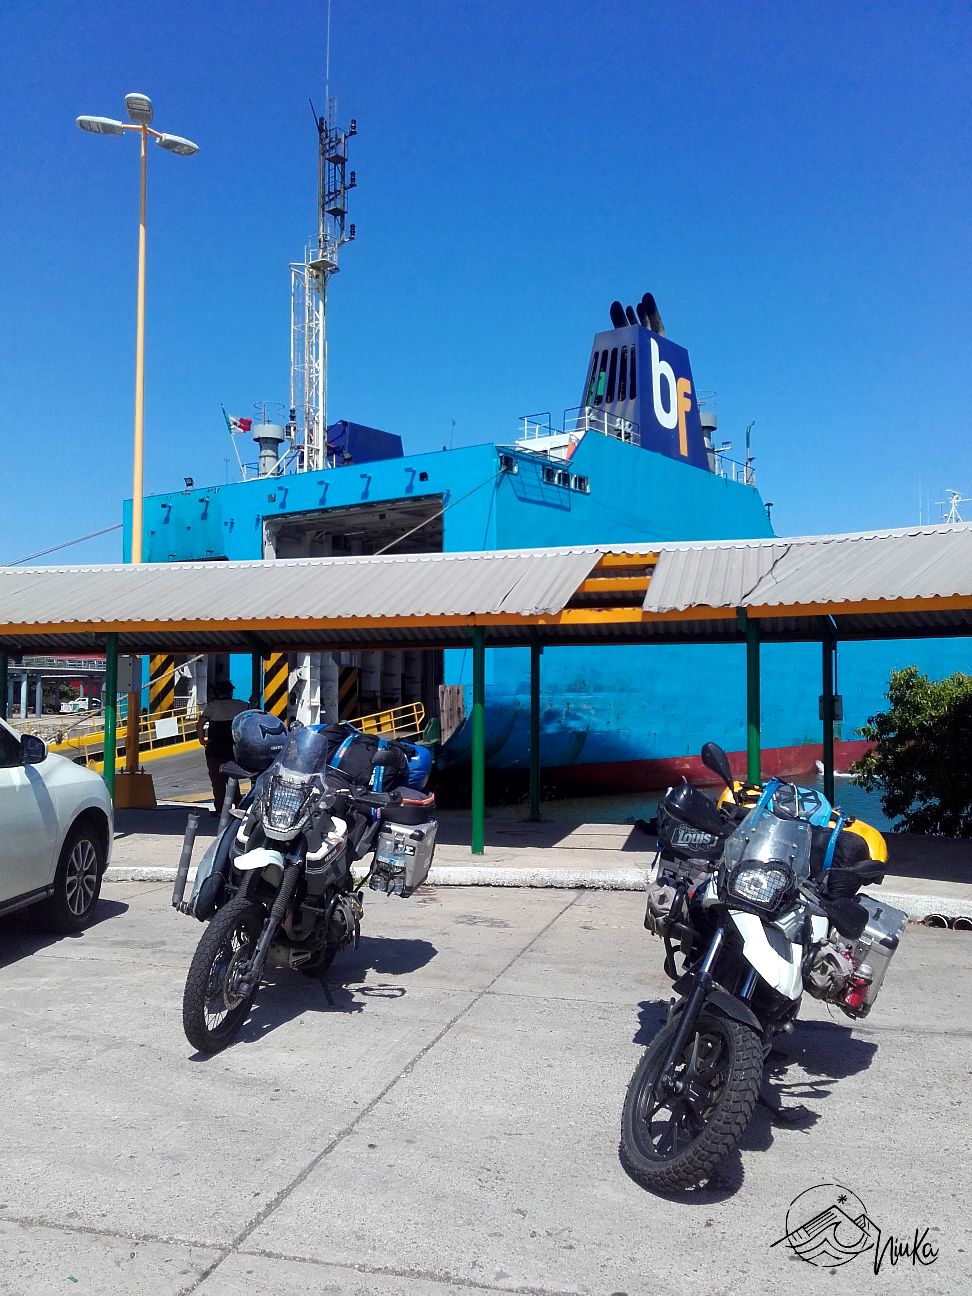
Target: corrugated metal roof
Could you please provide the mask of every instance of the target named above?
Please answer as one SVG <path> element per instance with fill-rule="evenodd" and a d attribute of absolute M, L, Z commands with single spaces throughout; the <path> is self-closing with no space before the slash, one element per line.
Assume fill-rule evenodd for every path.
<path fill-rule="evenodd" d="M 472 620 L 488 625 L 490 643 L 529 643 L 533 618 L 562 618 L 539 626 L 546 643 L 699 642 L 734 639 L 740 634 L 733 609 L 761 610 L 761 632 L 766 639 L 800 639 L 819 635 L 819 608 L 829 607 L 839 636 L 871 638 L 966 633 L 972 629 L 972 524 L 842 535 L 760 540 L 586 546 L 464 554 L 432 554 L 293 559 L 271 561 L 0 569 L 0 646 L 19 652 L 100 648 L 109 629 L 117 631 L 122 651 L 250 651 L 401 645 L 441 647 L 468 642 Z M 611 579 L 626 563 L 597 571 L 607 589 L 576 594 L 605 554 L 632 556 L 634 569 L 645 571 L 645 555 L 658 555 L 644 603 L 645 620 L 625 593 L 610 594 Z"/>
<path fill-rule="evenodd" d="M 696 608 L 793 606 L 972 596 L 972 524 L 763 541 L 741 541 L 682 546 L 661 546 L 658 563 L 644 602 L 645 611 L 670 612 Z"/>
<path fill-rule="evenodd" d="M 136 566 L 61 567 L 0 569 L 0 629 L 4 624 L 49 625 L 215 621 L 222 622 L 485 615 L 505 613 L 531 616 L 559 612 L 596 565 L 599 549 L 542 554 L 527 552 L 290 559 L 263 562 L 147 564 Z"/>

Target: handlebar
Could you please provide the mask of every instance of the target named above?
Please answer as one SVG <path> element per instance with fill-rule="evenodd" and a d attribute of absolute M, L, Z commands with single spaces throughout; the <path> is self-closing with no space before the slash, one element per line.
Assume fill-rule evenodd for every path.
<path fill-rule="evenodd" d="M 348 788 L 345 793 L 350 799 L 360 804 L 382 808 L 392 805 L 397 805 L 401 803 L 401 793 L 397 790 L 387 793 L 377 792 L 362 788 Z"/>

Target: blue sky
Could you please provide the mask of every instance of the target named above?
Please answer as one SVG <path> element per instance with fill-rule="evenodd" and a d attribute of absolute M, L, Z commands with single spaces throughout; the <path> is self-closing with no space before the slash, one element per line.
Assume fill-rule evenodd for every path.
<path fill-rule="evenodd" d="M 329 414 L 388 428 L 417 450 L 457 444 L 509 439 L 518 414 L 577 404 L 593 332 L 608 324 L 608 303 L 654 291 L 672 337 L 690 349 L 697 386 L 716 393 L 721 436 L 739 446 L 752 418 L 761 491 L 782 534 L 915 523 L 921 490 L 933 505 L 948 485 L 972 496 L 970 95 L 972 12 L 967 3 L 582 3 L 333 0 L 331 82 L 342 120 L 358 119 L 351 162 L 359 177 L 350 212 L 359 232 L 331 289 Z M 0 22 L 3 56 L 0 212 L 0 432 L 3 448 L 0 563 L 118 522 L 130 486 L 137 207 L 137 142 L 81 134 L 76 114 L 123 115 L 123 94 L 137 88 L 154 98 L 157 126 L 199 142 L 198 157 L 150 154 L 145 492 L 224 480 L 231 449 L 218 406 L 249 415 L 255 401 L 288 399 L 289 264 L 314 228 L 315 135 L 307 97 L 322 105 L 326 2 L 168 3 L 163 10 L 7 0 Z M 112 561 L 121 553 L 117 532 L 65 551 L 63 561 Z"/>

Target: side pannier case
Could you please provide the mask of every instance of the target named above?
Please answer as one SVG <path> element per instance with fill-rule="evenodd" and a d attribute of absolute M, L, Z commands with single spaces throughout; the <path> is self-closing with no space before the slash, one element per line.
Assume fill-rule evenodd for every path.
<path fill-rule="evenodd" d="M 401 804 L 383 809 L 370 885 L 371 889 L 406 898 L 425 882 L 432 863 L 436 838 L 435 799 L 433 795 L 405 794 Z"/>

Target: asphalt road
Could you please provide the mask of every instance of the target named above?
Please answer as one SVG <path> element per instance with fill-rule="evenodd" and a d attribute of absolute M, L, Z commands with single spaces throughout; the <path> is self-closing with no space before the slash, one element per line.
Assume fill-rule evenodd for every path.
<path fill-rule="evenodd" d="M 369 896 L 362 946 L 334 966 L 341 979 L 330 1009 L 316 984 L 293 973 L 274 973 L 236 1045 L 209 1060 L 192 1054 L 181 1029 L 182 981 L 201 927 L 168 909 L 168 887 L 121 883 L 106 887 L 100 922 L 80 937 L 55 941 L 10 918 L 0 924 L 0 1131 L 0 1293 L 230 1294 L 376 1293 L 405 1296 L 489 1293 L 651 1293 L 957 1292 L 972 1289 L 970 1211 L 970 935 L 910 928 L 871 1019 L 854 1027 L 815 1003 L 773 1067 L 770 1091 L 796 1121 L 783 1125 L 762 1108 L 717 1186 L 676 1201 L 650 1195 L 627 1178 L 617 1158 L 619 1112 L 627 1081 L 667 997 L 658 944 L 641 927 L 641 897 L 633 893 L 441 888 L 408 900 Z M 885 1236 L 913 1239 L 916 1227 L 939 1252 L 931 1265 L 886 1261 L 878 1276 L 868 1255 L 830 1274 L 777 1247 L 791 1199 L 815 1184 L 833 1181 L 855 1192 Z"/>

